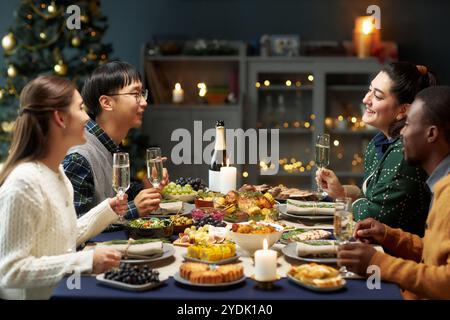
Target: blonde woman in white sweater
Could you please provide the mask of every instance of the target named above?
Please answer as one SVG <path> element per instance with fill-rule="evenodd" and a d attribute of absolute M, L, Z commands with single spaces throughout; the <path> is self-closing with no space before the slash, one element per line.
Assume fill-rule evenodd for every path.
<path fill-rule="evenodd" d="M 97 249 L 93 251 L 76 252 L 76 247 L 97 234 L 125 212 L 127 200 L 107 199 L 77 221 L 73 201 L 73 189 L 60 164 L 70 147 L 85 143 L 84 130 L 88 117 L 84 110 L 82 98 L 71 81 L 51 76 L 42 76 L 28 83 L 21 92 L 19 116 L 16 121 L 14 133 L 9 155 L 0 174 L 0 299 L 49 299 L 55 287 L 65 274 L 76 272 L 87 272 L 100 273 L 119 265 L 121 256 L 119 252 L 109 249 Z"/>

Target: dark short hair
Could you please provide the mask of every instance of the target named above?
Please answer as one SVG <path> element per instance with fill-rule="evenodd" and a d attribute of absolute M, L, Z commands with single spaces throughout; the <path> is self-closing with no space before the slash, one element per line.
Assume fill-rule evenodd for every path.
<path fill-rule="evenodd" d="M 421 91 L 417 94 L 416 99 L 423 101 L 423 107 L 422 120 L 426 123 L 430 125 L 434 125 L 440 128 L 443 132 L 446 141 L 450 144 L 450 86 L 436 86 L 434 87 L 427 88 Z"/>
<path fill-rule="evenodd" d="M 422 89 L 432 86 L 436 86 L 438 81 L 435 74 L 426 67 L 424 66 L 419 66 L 410 62 L 394 62 L 390 63 L 381 70 L 386 73 L 393 83 L 390 92 L 396 97 L 398 104 L 410 104 L 413 102 L 416 95 Z M 390 128 L 389 131 L 390 136 L 394 137 L 398 136 L 405 123 L 405 119 L 393 123 Z"/>
<path fill-rule="evenodd" d="M 96 68 L 92 74 L 85 80 L 81 94 L 87 108 L 87 112 L 92 120 L 94 119 L 100 114 L 102 109 L 99 100 L 102 95 L 106 95 L 116 93 L 122 88 L 131 84 L 134 82 L 141 82 L 141 77 L 139 73 L 131 64 L 120 61 L 112 61 Z"/>

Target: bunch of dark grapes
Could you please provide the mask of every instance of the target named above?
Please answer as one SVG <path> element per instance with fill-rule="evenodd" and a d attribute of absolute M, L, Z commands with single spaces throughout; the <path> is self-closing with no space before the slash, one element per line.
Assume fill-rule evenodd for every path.
<path fill-rule="evenodd" d="M 226 223 L 222 221 L 214 219 L 212 216 L 211 216 L 208 215 L 203 217 L 198 220 L 194 220 L 194 225 L 197 227 L 201 227 L 205 225 L 210 225 L 216 227 L 225 227 L 226 225 Z"/>
<path fill-rule="evenodd" d="M 225 227 L 227 223 L 223 222 L 224 214 L 223 212 L 219 210 L 215 210 L 209 213 L 206 213 L 202 210 L 198 208 L 191 211 L 192 217 L 194 221 L 194 225 L 197 227 L 201 227 L 205 225 L 211 225 L 217 227 Z"/>
<path fill-rule="evenodd" d="M 204 190 L 208 187 L 207 186 L 205 182 L 202 179 L 198 178 L 186 177 L 188 178 L 183 177 L 179 177 L 181 178 L 176 179 L 175 183 L 180 185 L 183 186 L 187 184 L 191 185 L 192 189 L 196 190 L 194 191 Z"/>
<path fill-rule="evenodd" d="M 159 283 L 159 271 L 150 269 L 147 265 L 140 267 L 136 265 L 132 265 L 127 263 L 121 263 L 119 267 L 111 270 L 105 273 L 105 279 L 122 282 L 133 285 L 141 285 L 149 283 Z"/>

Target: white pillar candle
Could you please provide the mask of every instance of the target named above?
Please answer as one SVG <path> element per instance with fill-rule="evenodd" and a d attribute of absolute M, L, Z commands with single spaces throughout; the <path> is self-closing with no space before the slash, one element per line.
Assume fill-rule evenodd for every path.
<path fill-rule="evenodd" d="M 234 167 L 229 166 L 223 167 L 221 167 L 220 172 L 220 192 L 223 194 L 227 194 L 229 191 L 236 190 L 236 181 L 237 169 Z"/>
<path fill-rule="evenodd" d="M 255 260 L 255 281 L 275 281 L 277 277 L 277 272 L 276 274 L 277 266 L 277 252 L 273 250 L 268 250 L 267 239 L 264 239 L 264 243 L 263 247 L 264 249 L 256 251 L 254 256 Z"/>
<path fill-rule="evenodd" d="M 173 103 L 182 103 L 184 98 L 184 91 L 181 87 L 180 83 L 176 83 L 175 86 L 175 87 L 172 92 L 173 98 Z"/>

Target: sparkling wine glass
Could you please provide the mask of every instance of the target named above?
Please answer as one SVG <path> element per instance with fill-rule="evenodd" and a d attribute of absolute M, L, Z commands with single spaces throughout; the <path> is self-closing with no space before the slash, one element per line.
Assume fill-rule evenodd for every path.
<path fill-rule="evenodd" d="M 154 188 L 159 188 L 163 179 L 163 167 L 161 155 L 161 149 L 157 147 L 152 148 L 147 148 L 147 175 L 148 179 Z"/>
<path fill-rule="evenodd" d="M 315 148 L 315 161 L 318 168 L 318 170 L 325 168 L 329 165 L 330 159 L 330 135 L 328 134 L 320 134 L 317 138 Z M 317 192 L 319 196 L 324 197 L 327 195 L 321 188 L 319 184 L 317 186 Z"/>
<path fill-rule="evenodd" d="M 334 237 L 336 238 L 338 246 L 344 244 L 348 243 L 352 237 L 353 233 L 353 223 L 352 202 L 351 198 L 346 197 L 342 198 L 338 198 L 335 200 L 334 221 Z M 343 277 L 346 277 L 352 275 L 352 273 L 347 271 L 346 267 L 344 266 L 340 268 L 340 272 Z"/>
<path fill-rule="evenodd" d="M 118 199 L 122 200 L 124 195 L 130 186 L 130 171 L 129 154 L 123 152 L 113 153 L 113 167 L 112 182 L 112 186 L 114 190 L 117 194 Z M 123 223 L 124 219 L 123 215 L 119 216 L 119 221 Z"/>

